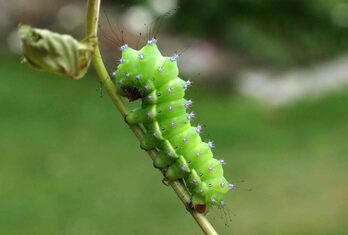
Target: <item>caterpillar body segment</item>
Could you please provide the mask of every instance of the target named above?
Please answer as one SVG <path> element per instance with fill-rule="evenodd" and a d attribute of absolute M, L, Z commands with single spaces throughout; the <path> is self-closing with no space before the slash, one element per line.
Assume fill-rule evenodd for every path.
<path fill-rule="evenodd" d="M 232 188 L 223 175 L 223 169 L 224 161 L 215 159 L 211 150 L 213 146 L 212 142 L 204 143 L 200 136 L 201 126 L 194 127 L 190 124 L 195 114 L 188 111 L 193 102 L 184 98 L 186 89 L 191 83 L 178 77 L 177 54 L 171 57 L 163 57 L 157 47 L 156 40 L 152 38 L 139 52 L 125 45 L 121 47 L 122 55 L 120 62 L 115 72 L 118 92 L 123 96 L 127 97 L 130 101 L 138 99 L 142 100 L 141 107 L 133 111 L 126 117 L 126 121 L 131 124 L 142 124 L 146 130 L 146 137 L 142 146 L 146 149 L 158 149 L 160 154 L 154 161 L 154 166 L 165 170 L 167 180 L 183 179 L 192 197 L 192 203 L 198 211 L 203 213 L 211 206 L 224 207 L 224 195 Z"/>

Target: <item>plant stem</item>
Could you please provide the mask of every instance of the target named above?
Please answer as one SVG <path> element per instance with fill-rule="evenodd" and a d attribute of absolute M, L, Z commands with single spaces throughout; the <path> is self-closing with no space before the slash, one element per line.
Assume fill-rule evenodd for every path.
<path fill-rule="evenodd" d="M 123 102 L 120 96 L 117 95 L 115 87 L 106 69 L 101 56 L 100 50 L 97 44 L 95 51 L 93 62 L 98 75 L 104 86 L 112 101 L 124 118 L 130 112 L 126 106 Z M 88 0 L 87 11 L 87 36 L 92 37 L 97 37 L 98 23 L 99 14 L 100 6 L 100 0 Z M 217 233 L 206 217 L 202 214 L 198 213 L 193 210 L 189 210 L 189 211 L 197 223 L 205 234 L 210 235 L 216 235 Z M 187 191 L 182 181 L 170 181 L 169 184 L 186 207 L 190 202 L 190 196 Z M 141 143 L 144 139 L 144 132 L 142 128 L 138 125 L 128 125 L 129 127 Z M 158 155 L 158 152 L 154 150 L 148 150 L 146 151 L 153 161 Z"/>

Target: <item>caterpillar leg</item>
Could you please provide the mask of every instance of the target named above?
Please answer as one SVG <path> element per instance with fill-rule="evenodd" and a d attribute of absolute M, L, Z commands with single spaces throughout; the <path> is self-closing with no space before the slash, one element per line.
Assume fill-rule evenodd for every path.
<path fill-rule="evenodd" d="M 202 214 L 206 215 L 208 211 L 207 208 L 208 207 L 204 204 L 197 204 L 195 205 L 192 200 L 192 198 L 189 203 L 186 203 L 186 210 L 190 212 L 193 211 L 195 211 Z"/>
<path fill-rule="evenodd" d="M 126 117 L 126 122 L 130 124 L 147 123 L 153 121 L 156 116 L 156 106 L 151 106 L 143 110 L 142 108 L 136 109 L 130 112 Z"/>
<path fill-rule="evenodd" d="M 195 211 L 195 208 L 192 202 L 192 200 L 189 201 L 191 202 L 186 203 L 186 210 L 190 212 L 193 211 Z"/>
<path fill-rule="evenodd" d="M 148 131 L 145 135 L 145 137 L 143 141 L 141 141 L 140 146 L 142 149 L 147 150 L 151 150 L 156 148 L 158 144 L 156 140 L 153 135 L 149 132 Z"/>
<path fill-rule="evenodd" d="M 184 178 L 185 174 L 189 173 L 190 172 L 190 168 L 189 168 L 187 163 L 185 159 L 181 154 L 175 161 L 174 164 L 170 165 L 168 168 L 165 176 L 169 179 L 171 180 L 175 180 L 179 179 Z"/>
<path fill-rule="evenodd" d="M 174 163 L 174 159 L 170 157 L 162 152 L 161 152 L 154 161 L 153 164 L 155 168 L 162 169 L 166 168 Z"/>
<path fill-rule="evenodd" d="M 145 138 L 142 144 L 143 149 L 147 150 L 156 148 L 160 146 L 161 146 L 161 141 L 162 143 L 165 139 L 162 135 L 161 129 L 158 122 L 154 121 L 155 122 L 148 123 L 144 123 L 144 126 L 147 131 Z"/>
<path fill-rule="evenodd" d="M 167 178 L 164 178 L 163 177 L 162 182 L 165 186 L 169 186 L 169 180 Z"/>

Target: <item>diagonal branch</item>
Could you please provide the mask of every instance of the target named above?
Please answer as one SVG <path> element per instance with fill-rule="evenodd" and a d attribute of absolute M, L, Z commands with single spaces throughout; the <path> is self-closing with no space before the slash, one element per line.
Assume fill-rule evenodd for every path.
<path fill-rule="evenodd" d="M 123 117 L 126 117 L 129 111 L 123 102 L 121 98 L 117 95 L 115 87 L 104 65 L 98 45 L 97 44 L 95 51 L 93 59 L 94 65 L 98 75 L 112 101 Z M 99 12 L 100 8 L 100 0 L 88 0 L 87 11 L 87 37 L 95 37 L 97 36 Z M 206 217 L 202 214 L 198 213 L 193 210 L 189 210 L 189 211 L 197 223 L 205 234 L 210 235 L 216 235 L 217 233 Z M 182 181 L 170 181 L 169 184 L 186 207 L 190 202 L 190 197 Z M 139 141 L 142 142 L 144 139 L 144 132 L 142 128 L 138 125 L 128 125 Z M 154 150 L 148 150 L 146 151 L 153 161 L 157 156 L 158 152 Z"/>

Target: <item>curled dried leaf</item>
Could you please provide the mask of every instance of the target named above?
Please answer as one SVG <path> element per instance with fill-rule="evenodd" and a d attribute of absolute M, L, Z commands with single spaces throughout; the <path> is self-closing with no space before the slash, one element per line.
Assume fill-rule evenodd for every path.
<path fill-rule="evenodd" d="M 18 31 L 22 43 L 23 61 L 32 67 L 39 70 L 70 77 L 73 79 L 79 79 L 83 77 L 87 71 L 93 55 L 96 43 L 96 38 L 90 38 L 80 41 L 76 40 L 72 36 L 64 34 L 60 34 L 44 29 L 39 29 L 26 25 L 20 25 Z"/>

